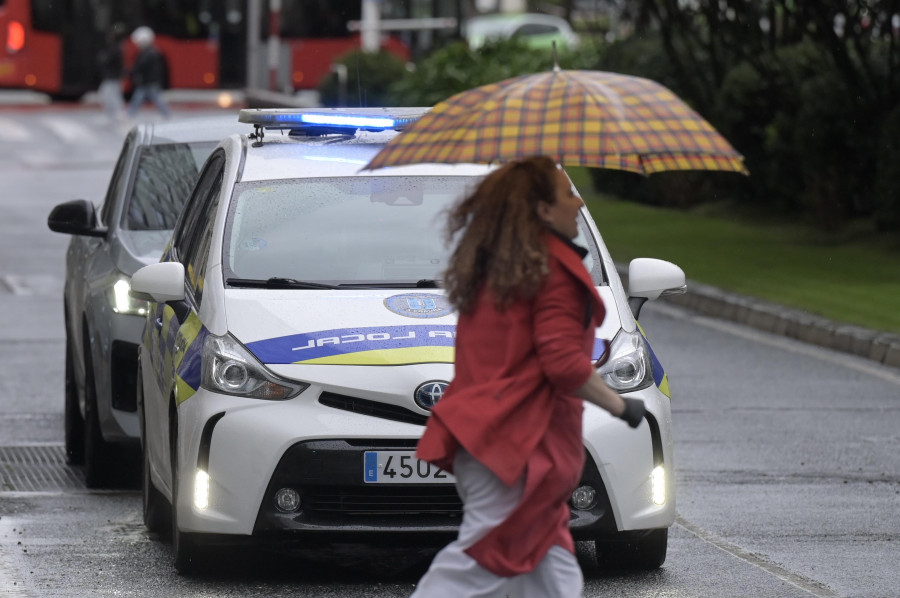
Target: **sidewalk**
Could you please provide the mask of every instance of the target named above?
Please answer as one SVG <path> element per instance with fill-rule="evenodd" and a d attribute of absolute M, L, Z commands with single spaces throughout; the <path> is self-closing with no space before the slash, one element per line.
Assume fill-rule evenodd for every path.
<path fill-rule="evenodd" d="M 244 90 L 236 89 L 227 90 L 223 89 L 197 90 L 191 89 L 172 89 L 163 91 L 163 96 L 170 105 L 194 105 L 227 107 L 240 106 L 246 102 L 246 94 Z M 54 103 L 49 95 L 31 90 L 0 89 L 0 106 L 50 106 Z M 79 101 L 57 103 L 61 105 L 65 105 L 89 107 L 99 107 L 101 103 L 97 91 L 86 92 Z"/>
<path fill-rule="evenodd" d="M 319 96 L 317 92 L 309 90 L 302 91 L 292 95 L 260 89 L 168 89 L 163 91 L 163 97 L 171 105 L 182 107 L 187 106 L 230 107 L 245 106 L 253 108 L 314 108 L 319 106 Z M 54 103 L 49 95 L 31 90 L 0 89 L 0 106 L 50 106 Z M 66 103 L 73 106 L 101 107 L 99 95 L 95 90 L 87 93 L 78 101 Z"/>
<path fill-rule="evenodd" d="M 163 97 L 170 106 L 184 107 L 184 105 L 228 108 L 246 105 L 246 95 L 244 90 L 236 89 L 167 89 L 162 92 Z M 98 92 L 88 92 L 80 99 L 80 104 L 100 107 L 101 103 Z"/>

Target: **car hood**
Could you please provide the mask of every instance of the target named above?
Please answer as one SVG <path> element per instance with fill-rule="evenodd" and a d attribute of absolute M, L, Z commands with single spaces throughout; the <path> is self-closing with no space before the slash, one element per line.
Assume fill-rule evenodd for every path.
<path fill-rule="evenodd" d="M 456 313 L 441 291 L 353 290 L 278 290 L 228 289 L 225 296 L 228 330 L 264 364 L 395 365 L 408 365 L 426 363 L 453 363 L 456 326 Z M 598 339 L 614 337 L 621 325 L 615 307 L 614 299 L 608 287 L 598 288 L 607 307 L 607 317 L 596 335 Z"/>

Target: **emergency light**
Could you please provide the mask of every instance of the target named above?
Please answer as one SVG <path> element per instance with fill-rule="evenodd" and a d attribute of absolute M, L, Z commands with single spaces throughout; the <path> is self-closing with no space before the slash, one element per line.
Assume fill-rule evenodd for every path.
<path fill-rule="evenodd" d="M 287 129 L 299 134 L 351 134 L 359 130 L 374 132 L 388 130 L 400 131 L 426 113 L 430 108 L 375 108 L 329 109 L 241 109 L 238 118 L 239 122 L 255 125 L 256 129 Z"/>

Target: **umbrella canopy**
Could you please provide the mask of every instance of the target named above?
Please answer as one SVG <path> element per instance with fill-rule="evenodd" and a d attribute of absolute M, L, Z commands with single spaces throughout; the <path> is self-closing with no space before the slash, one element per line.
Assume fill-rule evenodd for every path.
<path fill-rule="evenodd" d="M 645 174 L 675 170 L 714 170 L 747 173 L 742 158 L 713 127 L 667 88 L 649 79 L 608 72 L 555 69 L 545 73 L 525 75 L 461 92 L 440 103 L 394 138 L 365 168 L 370 169 L 416 163 L 485 163 L 502 162 L 539 154 L 552 156 L 561 164 L 625 170 Z"/>

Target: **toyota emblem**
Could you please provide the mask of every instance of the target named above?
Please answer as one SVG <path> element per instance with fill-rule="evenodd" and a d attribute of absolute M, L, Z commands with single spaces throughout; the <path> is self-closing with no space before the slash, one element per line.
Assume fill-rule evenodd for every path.
<path fill-rule="evenodd" d="M 449 385 L 447 382 L 434 380 L 426 382 L 418 386 L 414 394 L 415 403 L 420 407 L 430 411 L 436 405 L 443 395 Z"/>

